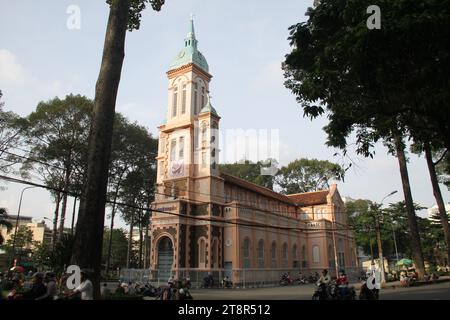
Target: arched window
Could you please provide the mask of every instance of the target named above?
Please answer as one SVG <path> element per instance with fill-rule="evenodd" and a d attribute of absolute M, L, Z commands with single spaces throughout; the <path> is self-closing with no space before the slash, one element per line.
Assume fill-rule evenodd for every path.
<path fill-rule="evenodd" d="M 292 254 L 293 268 L 297 268 L 299 266 L 298 261 L 297 250 L 297 246 L 298 245 L 294 244 L 292 250 Z"/>
<path fill-rule="evenodd" d="M 199 267 L 203 268 L 206 267 L 206 242 L 204 238 L 203 237 L 199 239 L 198 247 L 199 251 Z"/>
<path fill-rule="evenodd" d="M 182 104 L 181 113 L 184 114 L 185 114 L 186 110 L 186 84 L 184 83 L 182 87 L 183 91 L 182 89 Z"/>
<path fill-rule="evenodd" d="M 244 268 L 250 268 L 250 242 L 249 238 L 245 238 L 244 240 L 243 247 L 243 256 Z"/>
<path fill-rule="evenodd" d="M 309 267 L 308 266 L 307 259 L 306 246 L 304 245 L 302 245 L 301 254 L 302 267 L 305 268 Z"/>
<path fill-rule="evenodd" d="M 339 239 L 338 242 L 338 259 L 339 267 L 345 267 L 345 249 L 343 239 Z"/>
<path fill-rule="evenodd" d="M 204 123 L 202 124 L 201 133 L 201 137 L 202 143 L 206 143 L 207 139 L 207 127 L 206 123 Z"/>
<path fill-rule="evenodd" d="M 194 110 L 194 114 L 197 114 L 198 112 L 198 84 L 196 83 L 194 83 L 194 93 L 193 91 L 194 97 L 194 106 L 193 104 Z"/>
<path fill-rule="evenodd" d="M 264 248 L 264 240 L 261 239 L 258 243 L 258 268 L 264 268 L 265 265 L 264 260 L 265 255 Z"/>
<path fill-rule="evenodd" d="M 312 248 L 313 259 L 313 263 L 319 263 L 320 261 L 320 250 L 318 245 L 314 245 Z"/>
<path fill-rule="evenodd" d="M 201 89 L 201 104 L 200 111 L 205 105 L 205 89 L 203 86 Z"/>
<path fill-rule="evenodd" d="M 276 268 L 277 266 L 277 254 L 276 250 L 277 250 L 275 241 L 274 243 L 273 241 L 271 248 L 271 266 L 272 268 Z"/>
<path fill-rule="evenodd" d="M 173 90 L 173 102 L 172 117 L 176 117 L 177 113 L 177 109 L 178 95 L 178 87 L 175 87 Z"/>
<path fill-rule="evenodd" d="M 219 250 L 218 239 L 216 238 L 213 239 L 212 250 L 212 256 L 213 268 L 219 268 Z"/>
<path fill-rule="evenodd" d="M 287 268 L 288 266 L 288 247 L 287 243 L 284 243 L 282 249 L 283 264 L 283 268 Z"/>
<path fill-rule="evenodd" d="M 332 247 L 331 243 L 328 247 L 328 252 L 327 252 L 329 264 L 329 268 L 333 268 L 335 266 L 333 245 Z"/>

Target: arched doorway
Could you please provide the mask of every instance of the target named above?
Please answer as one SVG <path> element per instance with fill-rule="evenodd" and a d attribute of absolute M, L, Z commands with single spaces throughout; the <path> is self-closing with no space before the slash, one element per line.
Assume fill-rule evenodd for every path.
<path fill-rule="evenodd" d="M 171 276 L 173 260 L 174 251 L 172 242 L 169 237 L 165 236 L 160 239 L 158 243 L 158 266 L 159 276 L 158 274 L 159 279 L 163 281 L 167 281 Z"/>

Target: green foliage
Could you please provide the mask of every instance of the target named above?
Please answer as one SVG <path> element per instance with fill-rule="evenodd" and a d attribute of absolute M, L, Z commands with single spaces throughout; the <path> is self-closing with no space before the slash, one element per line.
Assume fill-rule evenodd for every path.
<path fill-rule="evenodd" d="M 65 233 L 59 238 L 50 254 L 50 266 L 52 270 L 59 273 L 64 272 L 66 267 L 70 265 L 73 246 L 74 244 L 74 238 L 71 234 Z"/>
<path fill-rule="evenodd" d="M 33 243 L 33 231 L 28 228 L 28 227 L 24 225 L 20 225 L 17 229 L 17 233 L 16 234 L 12 234 L 11 238 L 7 240 L 6 245 L 7 246 L 12 247 L 14 242 L 15 242 L 15 247 L 17 250 L 24 249 L 28 249 Z"/>
<path fill-rule="evenodd" d="M 130 6 L 128 20 L 128 30 L 131 31 L 139 29 L 142 12 L 146 7 L 147 3 L 151 5 L 153 10 L 160 11 L 162 6 L 165 2 L 165 0 L 130 0 Z M 110 6 L 114 0 L 108 0 L 106 1 Z"/>
<path fill-rule="evenodd" d="M 123 230 L 119 229 L 113 229 L 112 234 L 112 243 L 111 250 L 110 265 L 112 269 L 121 268 L 126 266 L 127 250 L 128 243 L 127 238 Z M 106 263 L 106 259 L 108 252 L 108 241 L 112 230 L 106 229 L 103 235 L 103 244 L 102 259 L 103 263 Z"/>
<path fill-rule="evenodd" d="M 371 157 L 371 150 L 375 142 L 382 138 L 389 140 L 393 131 L 400 134 L 408 134 L 416 140 L 441 141 L 449 149 L 450 133 L 450 113 L 447 106 L 450 90 L 450 80 L 448 76 L 450 68 L 449 42 L 445 39 L 450 38 L 450 1 L 381 0 L 376 3 L 382 10 L 382 30 L 368 30 L 366 8 L 373 3 L 369 0 L 323 0 L 315 7 L 308 10 L 309 21 L 291 26 L 289 39 L 293 49 L 286 57 L 284 68 L 286 80 L 285 84 L 296 96 L 306 116 L 314 118 L 326 113 L 330 121 L 324 129 L 328 135 L 328 145 L 345 149 L 351 132 L 355 132 L 358 152 Z"/>
<path fill-rule="evenodd" d="M 375 258 L 378 258 L 378 250 L 375 227 L 375 215 L 378 213 L 384 256 L 395 256 L 395 249 L 393 231 L 395 234 L 398 250 L 400 256 L 411 257 L 412 252 L 405 202 L 392 203 L 385 209 L 380 210 L 380 205 L 367 200 L 358 199 L 360 200 L 351 201 L 346 203 L 346 210 L 348 214 L 348 221 L 349 225 L 354 231 L 356 242 L 363 250 L 365 254 L 371 255 L 371 246 Z M 444 249 L 445 240 L 440 222 L 435 219 L 427 219 L 417 216 L 422 248 L 425 260 L 436 264 L 436 257 L 442 254 L 442 250 L 435 251 L 438 249 Z M 415 203 L 415 210 L 418 211 L 425 208 Z"/>
<path fill-rule="evenodd" d="M 438 177 L 439 182 L 447 186 L 448 190 L 450 190 L 450 155 L 447 151 L 447 153 L 441 161 L 436 165 L 436 170 Z"/>
<path fill-rule="evenodd" d="M 6 220 L 7 215 L 7 211 L 5 208 L 1 208 L 0 206 L 0 231 L 2 228 L 6 228 L 6 232 L 9 233 L 12 229 L 13 226 L 12 225 L 9 221 Z M 4 239 L 1 233 L 0 234 L 0 245 L 2 245 L 4 241 Z"/>
<path fill-rule="evenodd" d="M 21 161 L 21 159 L 13 154 L 17 152 L 16 148 L 21 146 L 22 142 L 23 119 L 14 113 L 9 111 L 9 112 L 3 110 L 4 102 L 0 102 L 0 172 L 9 173 L 13 171 L 13 166 Z M 3 95 L 0 89 L 0 101 Z"/>
<path fill-rule="evenodd" d="M 290 163 L 286 166 L 280 169 L 275 178 L 276 183 L 280 186 L 283 194 L 290 194 L 314 191 L 329 188 L 328 182 L 332 179 L 339 180 L 344 180 L 345 170 L 340 165 L 324 160 L 301 158 Z"/>
<path fill-rule="evenodd" d="M 30 147 L 29 159 L 23 163 L 22 170 L 24 174 L 32 171 L 38 174 L 48 186 L 57 188 L 64 189 L 65 173 L 69 171 L 69 181 L 68 190 L 77 193 L 81 192 L 86 169 L 88 141 L 93 103 L 90 99 L 79 95 L 68 95 L 62 100 L 55 98 L 46 102 L 40 102 L 35 110 L 27 118 L 27 143 Z"/>
<path fill-rule="evenodd" d="M 220 171 L 262 186 L 269 189 L 273 189 L 274 178 L 270 175 L 261 175 L 261 168 L 268 167 L 266 163 L 273 163 L 270 160 L 266 161 L 258 161 L 256 164 L 248 160 L 231 164 L 220 164 L 219 169 Z"/>

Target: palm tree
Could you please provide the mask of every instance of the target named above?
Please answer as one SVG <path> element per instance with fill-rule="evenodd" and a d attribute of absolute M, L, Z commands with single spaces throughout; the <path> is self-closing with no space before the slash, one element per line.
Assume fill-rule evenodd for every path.
<path fill-rule="evenodd" d="M 6 220 L 7 214 L 7 210 L 4 208 L 0 208 L 0 227 L 2 230 L 5 226 L 8 234 L 10 232 L 12 228 L 12 224 L 8 221 Z M 0 245 L 2 245 L 4 241 L 4 239 L 1 233 L 0 234 Z"/>

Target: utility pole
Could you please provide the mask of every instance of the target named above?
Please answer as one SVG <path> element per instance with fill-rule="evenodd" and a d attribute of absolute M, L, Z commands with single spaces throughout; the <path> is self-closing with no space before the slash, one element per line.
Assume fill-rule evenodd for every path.
<path fill-rule="evenodd" d="M 387 282 L 385 280 L 385 278 L 384 259 L 383 254 L 382 244 L 380 226 L 379 219 L 378 210 L 379 209 L 374 206 L 375 212 L 375 224 L 377 241 L 378 251 L 380 264 L 381 276 L 381 282 L 383 283 Z"/>
<path fill-rule="evenodd" d="M 14 235 L 10 260 L 10 267 L 13 265 L 16 248 L 16 241 L 19 224 L 20 214 L 23 196 L 25 190 L 34 188 L 36 187 L 32 186 L 30 187 L 26 187 L 22 189 L 19 202 L 18 209 L 17 213 L 16 220 Z"/>
<path fill-rule="evenodd" d="M 380 228 L 379 213 L 382 207 L 383 202 L 386 198 L 391 196 L 398 192 L 395 190 L 390 193 L 383 198 L 379 205 L 375 204 L 373 207 L 375 218 L 375 224 L 377 240 L 378 249 L 380 265 L 381 277 L 381 283 L 385 283 L 386 281 L 385 276 L 384 261 L 382 245 L 381 232 Z"/>

